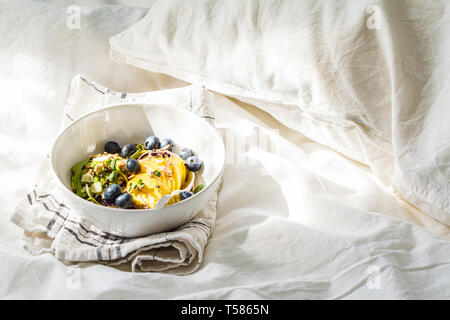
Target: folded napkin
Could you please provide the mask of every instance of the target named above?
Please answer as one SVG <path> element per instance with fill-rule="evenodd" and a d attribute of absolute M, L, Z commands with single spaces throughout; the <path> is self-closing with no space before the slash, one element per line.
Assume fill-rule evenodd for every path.
<path fill-rule="evenodd" d="M 194 272 L 202 262 L 205 248 L 215 224 L 217 194 L 209 200 L 208 205 L 189 221 L 174 231 L 133 238 L 119 236 L 103 230 L 90 221 L 78 215 L 76 208 L 71 208 L 62 202 L 62 198 L 50 172 L 49 159 L 41 164 L 34 188 L 18 206 L 11 218 L 13 222 L 24 230 L 22 239 L 25 249 L 34 254 L 51 253 L 66 265 L 81 262 L 97 262 L 111 266 L 120 266 L 121 270 L 183 274 Z M 84 114 L 109 104 L 129 102 L 151 102 L 184 108 L 198 114 L 213 124 L 214 118 L 211 113 L 212 94 L 202 87 L 194 85 L 175 89 L 128 94 L 114 91 L 78 75 L 72 81 L 64 112 L 64 118 L 61 129 Z"/>

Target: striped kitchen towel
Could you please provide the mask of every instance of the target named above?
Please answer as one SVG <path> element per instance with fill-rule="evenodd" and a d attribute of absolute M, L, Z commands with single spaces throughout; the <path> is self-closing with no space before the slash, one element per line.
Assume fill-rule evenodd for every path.
<path fill-rule="evenodd" d="M 76 208 L 71 208 L 62 202 L 58 188 L 54 182 L 47 159 L 40 166 L 34 189 L 23 199 L 10 219 L 23 230 L 23 239 L 24 248 L 34 254 L 50 253 L 65 264 L 72 264 L 82 262 L 96 262 L 111 266 L 116 266 L 123 270 L 147 272 L 163 272 L 175 274 L 186 274 L 194 272 L 203 261 L 204 251 L 215 224 L 217 192 L 209 201 L 208 205 L 189 221 L 174 231 L 139 237 L 124 237 L 107 232 L 77 214 Z M 62 129 L 80 116 L 109 104 L 128 102 L 151 102 L 168 104 L 188 109 L 214 124 L 214 117 L 211 113 L 212 94 L 202 87 L 194 85 L 181 88 L 128 94 L 114 91 L 78 75 L 73 79 L 65 108 Z"/>

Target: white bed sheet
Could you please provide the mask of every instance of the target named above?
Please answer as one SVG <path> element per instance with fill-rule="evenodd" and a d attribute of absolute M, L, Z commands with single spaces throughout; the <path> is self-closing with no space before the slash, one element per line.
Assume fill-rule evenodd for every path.
<path fill-rule="evenodd" d="M 0 2 L 0 88 L 2 99 L 0 110 L 1 180 L 8 182 L 0 184 L 0 260 L 0 298 L 164 298 L 222 299 L 381 298 L 450 298 L 450 229 L 407 204 L 396 199 L 374 179 L 367 168 L 281 125 L 267 114 L 256 108 L 215 94 L 216 123 L 226 138 L 228 155 L 256 133 L 267 138 L 272 148 L 258 147 L 247 150 L 246 157 L 240 152 L 237 159 L 229 156 L 222 188 L 219 194 L 216 228 L 206 250 L 204 263 L 196 273 L 186 276 L 177 276 L 154 273 L 130 273 L 97 264 L 83 264 L 75 271 L 80 285 L 73 286 L 74 269 L 68 268 L 49 255 L 32 256 L 21 248 L 19 229 L 8 220 L 17 202 L 32 187 L 27 180 L 36 169 L 35 164 L 47 154 L 58 129 L 69 84 L 74 75 L 81 74 L 116 90 L 134 92 L 183 86 L 181 81 L 110 62 L 108 40 L 110 36 L 124 29 L 142 17 L 147 10 L 122 6 L 82 7 L 81 30 L 66 29 L 67 7 L 28 1 Z"/>

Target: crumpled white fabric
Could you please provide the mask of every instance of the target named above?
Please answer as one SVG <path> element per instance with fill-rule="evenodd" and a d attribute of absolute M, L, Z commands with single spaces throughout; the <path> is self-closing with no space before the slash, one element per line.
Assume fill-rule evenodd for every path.
<path fill-rule="evenodd" d="M 284 124 L 369 166 L 381 182 L 397 196 L 405 199 L 432 217 L 450 226 L 450 109 L 448 105 L 449 86 L 447 64 L 450 42 L 448 35 L 449 4 L 444 2 L 402 1 L 349 1 L 333 2 L 312 0 L 308 1 L 183 1 L 157 1 L 144 18 L 128 29 L 110 39 L 112 59 L 155 72 L 161 72 L 192 83 L 202 82 L 210 89 L 255 105 L 268 112 Z"/>

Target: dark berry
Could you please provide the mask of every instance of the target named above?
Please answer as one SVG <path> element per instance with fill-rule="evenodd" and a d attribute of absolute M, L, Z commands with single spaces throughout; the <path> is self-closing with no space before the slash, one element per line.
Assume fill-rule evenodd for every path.
<path fill-rule="evenodd" d="M 131 144 L 127 144 L 123 146 L 121 150 L 121 155 L 124 159 L 125 158 L 129 157 L 134 154 L 137 150 L 136 146 Z"/>
<path fill-rule="evenodd" d="M 180 194 L 180 201 L 184 200 L 192 196 L 193 194 L 192 192 L 188 191 L 182 191 Z"/>
<path fill-rule="evenodd" d="M 144 146 L 146 150 L 159 149 L 161 144 L 159 138 L 155 136 L 149 136 L 145 141 Z"/>
<path fill-rule="evenodd" d="M 192 156 L 186 159 L 186 167 L 191 171 L 198 171 L 202 168 L 203 162 L 196 156 Z"/>
<path fill-rule="evenodd" d="M 194 156 L 194 152 L 190 149 L 188 148 L 184 148 L 180 150 L 178 154 L 181 159 L 186 160 L 188 160 L 186 159 L 192 156 Z"/>
<path fill-rule="evenodd" d="M 127 193 L 124 193 L 116 198 L 115 201 L 115 205 L 118 207 L 126 209 L 130 209 L 134 207 L 133 204 L 131 195 Z"/>
<path fill-rule="evenodd" d="M 126 163 L 126 167 L 127 171 L 134 173 L 138 173 L 141 169 L 140 165 L 138 161 L 139 160 L 133 159 L 128 159 Z"/>
<path fill-rule="evenodd" d="M 119 154 L 121 151 L 121 149 L 118 143 L 114 141 L 109 141 L 105 144 L 104 149 L 104 151 L 111 154 Z"/>
<path fill-rule="evenodd" d="M 104 196 L 105 200 L 109 203 L 113 203 L 116 198 L 122 194 L 120 186 L 116 184 L 110 184 L 104 191 Z"/>

